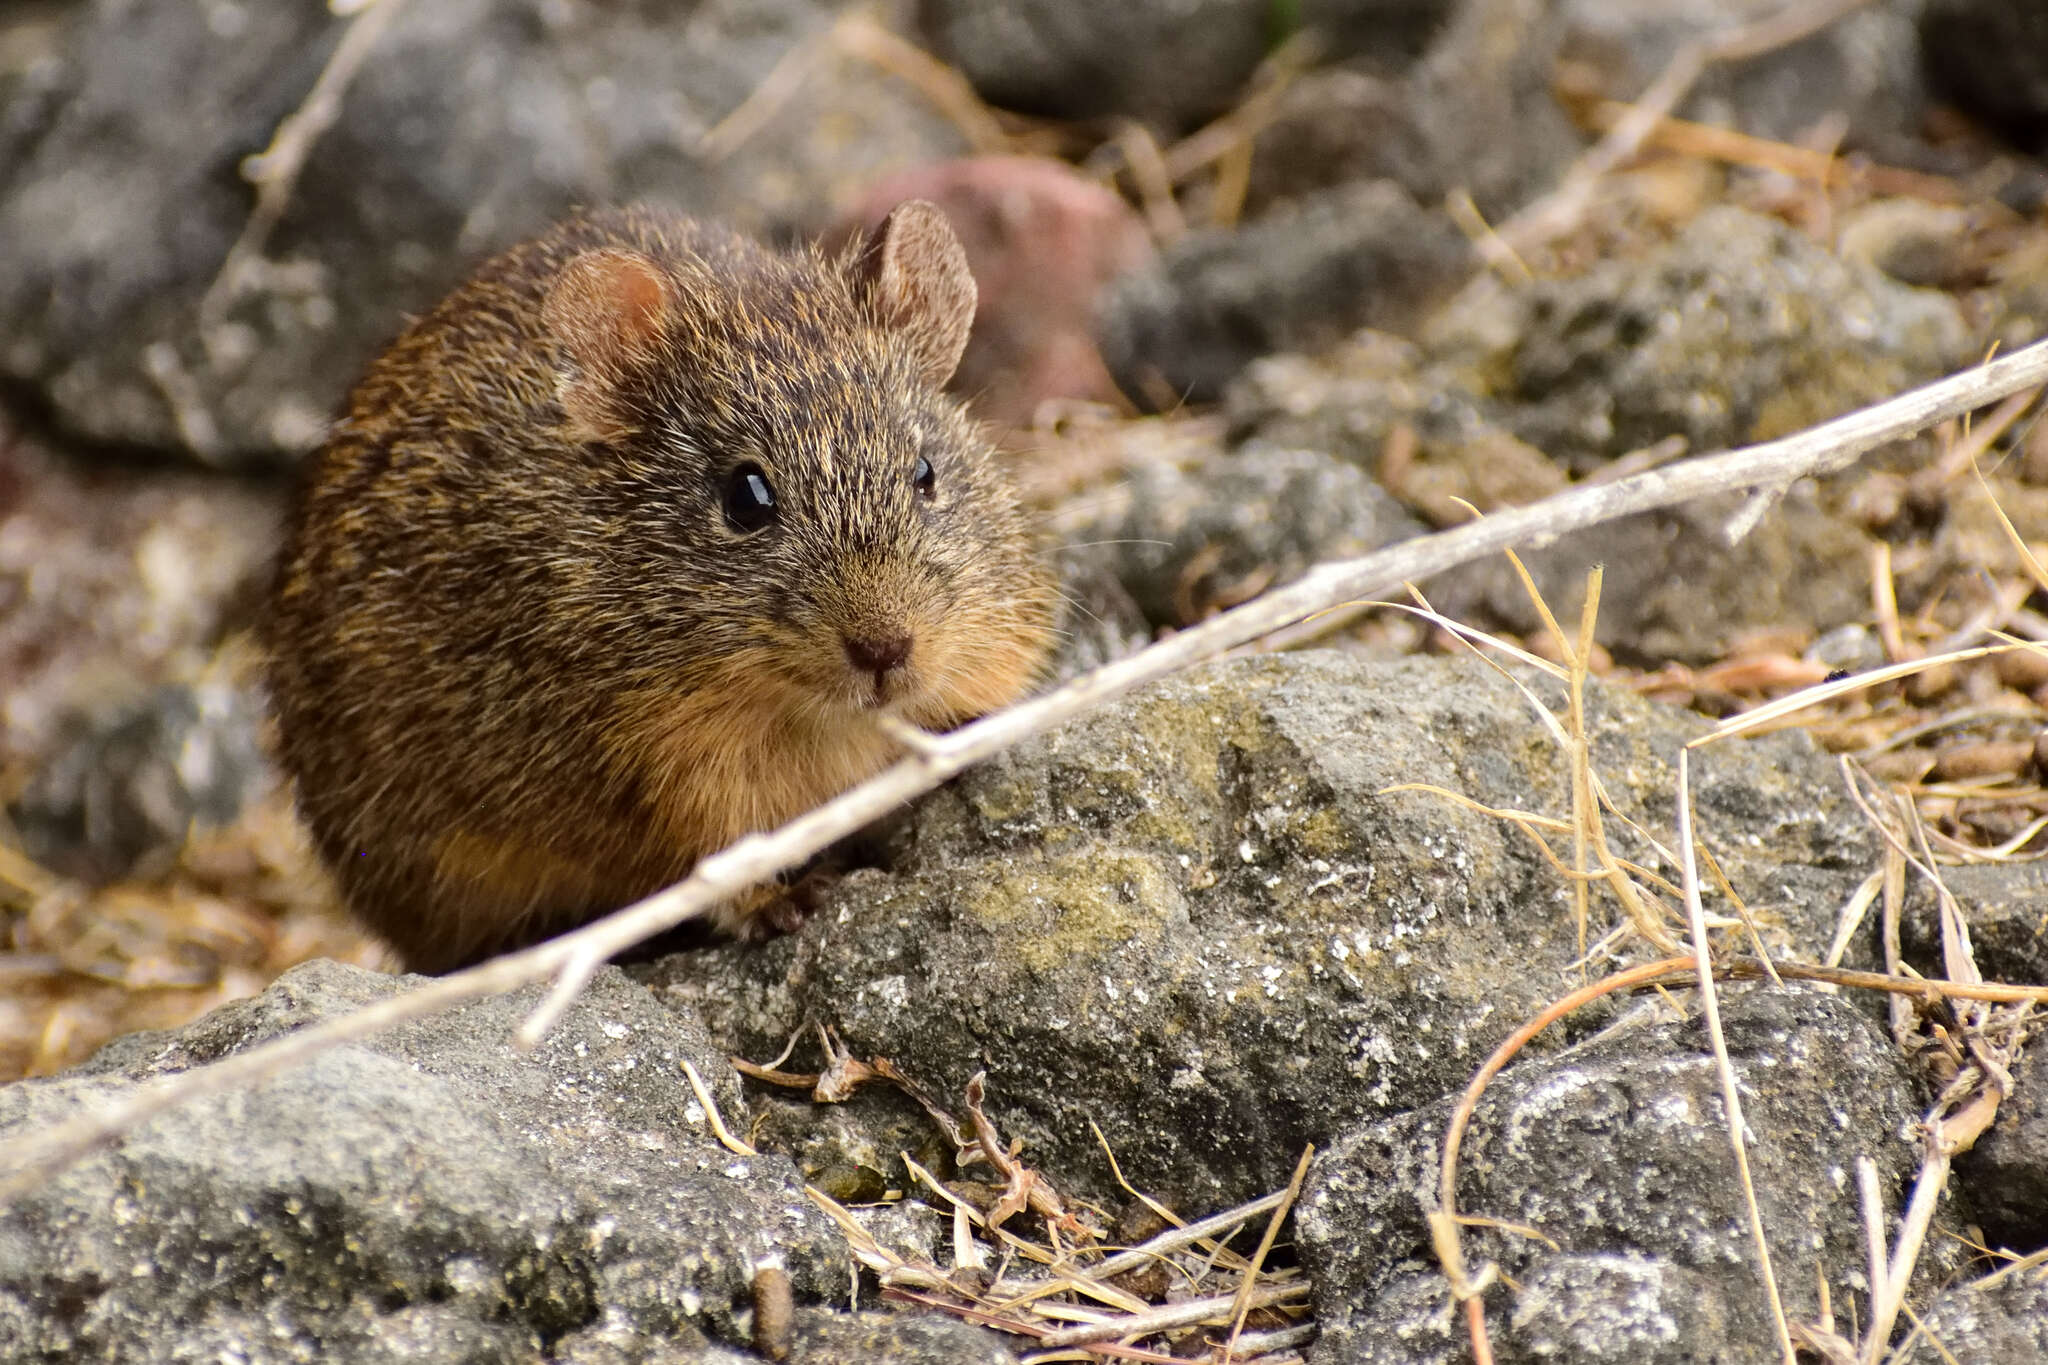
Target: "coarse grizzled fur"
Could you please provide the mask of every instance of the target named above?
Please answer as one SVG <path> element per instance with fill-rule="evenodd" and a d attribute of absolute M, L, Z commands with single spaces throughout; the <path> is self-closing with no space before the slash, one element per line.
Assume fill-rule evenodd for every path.
<path fill-rule="evenodd" d="M 974 305 L 963 254 L 935 208 L 905 204 L 849 258 L 775 253 L 725 231 L 645 208 L 590 213 L 497 257 L 399 338 L 360 380 L 332 437 L 309 463 L 275 584 L 268 643 L 282 757 L 318 846 L 350 905 L 418 970 L 444 971 L 570 928 L 684 876 L 698 859 L 747 832 L 776 825 L 876 771 L 897 753 L 871 722 L 878 711 L 944 728 L 1006 704 L 1030 685 L 1047 655 L 1056 596 L 1036 534 L 979 430 L 938 388 L 957 361 Z M 742 465 L 755 465 L 774 493 L 773 523 L 742 532 L 723 509 Z M 726 927 L 741 924 L 758 897 L 726 912 Z"/>

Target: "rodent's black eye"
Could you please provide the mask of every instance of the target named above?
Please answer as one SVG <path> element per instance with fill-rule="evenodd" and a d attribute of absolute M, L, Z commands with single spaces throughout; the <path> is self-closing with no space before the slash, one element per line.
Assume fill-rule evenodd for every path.
<path fill-rule="evenodd" d="M 761 530 L 773 521 L 776 515 L 776 499 L 763 469 L 750 462 L 735 467 L 727 476 L 723 494 L 723 512 L 726 522 L 734 531 L 744 534 Z"/>
<path fill-rule="evenodd" d="M 913 483 L 918 492 L 928 501 L 935 496 L 936 477 L 934 468 L 927 458 L 920 456 L 916 463 L 913 474 Z"/>

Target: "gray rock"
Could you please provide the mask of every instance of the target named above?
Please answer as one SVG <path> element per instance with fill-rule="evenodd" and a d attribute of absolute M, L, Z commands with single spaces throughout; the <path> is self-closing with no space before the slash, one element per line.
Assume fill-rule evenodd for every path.
<path fill-rule="evenodd" d="M 259 1086 L 159 1116 L 0 1213 L 0 1357 L 12 1361 L 171 1359 L 350 1362 L 533 1359 L 586 1331 L 618 1342 L 746 1340 L 754 1265 L 783 1257 L 802 1297 L 843 1294 L 848 1266 L 841 1236 L 804 1196 L 785 1158 L 739 1159 L 714 1142 L 679 1067 L 687 1057 L 709 1081 L 732 1122 L 745 1122 L 734 1075 L 698 1025 L 606 970 L 535 1053 L 518 1055 L 509 1035 L 538 997 L 530 988 L 337 1049 Z M 180 1031 L 126 1036 L 71 1073 L 0 1089 L 0 1134 L 15 1138 L 172 1074 L 400 991 L 404 981 L 319 961 L 291 971 L 259 997 L 222 1008 Z"/>
<path fill-rule="evenodd" d="M 1286 35 L 1280 11 L 1264 0 L 1136 0 L 1107 6 L 1083 0 L 1027 0 L 995 6 L 970 0 L 923 0 L 920 18 L 936 52 L 962 70 L 986 98 L 1001 105 L 1068 118 L 1122 115 L 1147 120 L 1170 132 L 1221 112 L 1242 96 L 1246 82 L 1272 42 Z M 1413 55 L 1451 7 L 1447 0 L 1309 0 L 1288 7 L 1290 19 L 1323 35 L 1325 51 L 1335 56 L 1365 51 L 1387 62 Z"/>
<path fill-rule="evenodd" d="M 1605 97 L 1626 102 L 1640 97 L 1684 44 L 1756 21 L 1761 7 L 1746 0 L 1577 0 L 1547 5 L 1524 0 L 1465 0 L 1434 36 L 1420 61 L 1404 69 L 1358 59 L 1307 73 L 1282 92 L 1273 121 L 1260 132 L 1248 201 L 1255 207 L 1353 180 L 1391 177 L 1429 204 L 1454 191 L 1467 191 L 1488 218 L 1499 219 L 1553 186 L 1585 141 L 1555 97 L 1560 64 L 1594 74 Z M 1921 0 L 1894 0 L 1839 19 L 1801 42 L 1741 62 L 1712 63 L 1696 82 L 1680 113 L 1769 138 L 1796 142 L 1824 120 L 1842 117 L 1849 146 L 1889 148 L 1915 133 L 1925 101 L 1913 21 Z"/>
<path fill-rule="evenodd" d="M 1681 116 L 1776 140 L 1797 142 L 1827 121 L 1842 120 L 1842 138 L 1851 147 L 1890 146 L 1916 134 L 1926 103 L 1916 23 L 1924 0 L 1884 0 L 1838 18 L 1810 36 L 1743 61 L 1709 64 L 1679 110 Z M 1686 44 L 1755 23 L 1771 11 L 1748 0 L 1569 0 L 1561 7 L 1568 55 L 1598 72 L 1608 98 L 1631 101 L 1643 93 Z"/>
<path fill-rule="evenodd" d="M 1799 488 L 1768 512 L 1738 545 L 1728 545 L 1723 529 L 1742 509 L 1739 498 L 1700 500 L 1679 509 L 1615 520 L 1522 557 L 1552 613 L 1564 622 L 1579 619 L 1589 572 L 1597 565 L 1605 569 L 1596 639 L 1622 660 L 1650 669 L 1670 660 L 1701 666 L 1723 659 L 1742 637 L 1762 630 L 1796 628 L 1813 634 L 1868 614 L 1870 536 L 1808 488 Z M 1439 582 L 1431 594 L 1439 608 L 1459 619 L 1499 625 L 1525 636 L 1543 631 L 1543 622 L 1511 565 L 1481 562 Z"/>
<path fill-rule="evenodd" d="M 793 1365 L 874 1365 L 878 1362 L 907 1365 L 1013 1365 L 1017 1358 L 1001 1337 L 988 1330 L 937 1316 L 913 1317 L 884 1313 L 850 1315 L 814 1310 L 799 1315 L 790 1359 Z"/>
<path fill-rule="evenodd" d="M 1105 359 L 1127 393 L 1158 408 L 1218 398 L 1229 380 L 1253 360 L 1276 351 L 1325 349 L 1364 326 L 1400 332 L 1465 279 L 1470 269 L 1469 246 L 1444 213 L 1423 208 L 1400 186 L 1384 181 L 1346 186 L 1310 197 L 1236 229 L 1194 232 L 1165 251 L 1151 268 L 1127 273 L 1110 288 L 1098 325 Z"/>
<path fill-rule="evenodd" d="M 1702 211 L 1670 244 L 1644 259 L 1608 262 L 1575 279 L 1539 282 L 1516 295 L 1482 288 L 1476 306 L 1447 309 L 1429 339 L 1434 354 L 1479 368 L 1502 367 L 1506 382 L 1493 392 L 1504 424 L 1529 443 L 1574 465 L 1611 458 L 1678 434 L 1698 452 L 1786 435 L 1930 380 L 1966 363 L 1972 335 L 1953 297 L 1892 282 L 1870 268 L 1845 263 L 1787 224 L 1730 205 Z"/>
<path fill-rule="evenodd" d="M 1924 1330 L 1911 1333 L 1894 1359 L 1901 1365 L 1935 1365 L 1939 1362 L 1961 1362 L 1965 1365 L 1990 1365 L 2048 1360 L 2048 1282 L 2038 1268 L 1953 1286 L 1940 1294 L 1923 1312 Z"/>
<path fill-rule="evenodd" d="M 1946 100 L 2005 127 L 2037 155 L 2048 141 L 2048 13 L 2037 6 L 1998 0 L 1927 0 L 1920 30 L 1929 78 Z"/>
<path fill-rule="evenodd" d="M 347 89 L 337 122 L 319 138 L 248 287 L 214 317 L 198 312 L 253 204 L 236 169 L 304 99 L 346 26 L 319 4 L 194 5 L 98 0 L 74 7 L 57 63 L 44 62 L 0 92 L 0 227 L 0 374 L 36 385 L 68 432 L 95 440 L 189 450 L 213 460 L 298 453 L 318 441 L 342 394 L 373 351 L 491 250 L 531 234 L 575 205 L 651 196 L 754 232 L 819 225 L 868 178 L 960 147 L 959 135 L 903 85 L 862 62 L 826 62 L 749 138 L 719 157 L 701 151 L 703 136 L 751 93 L 783 54 L 830 21 L 830 7 L 808 0 L 673 7 L 458 0 L 404 7 Z"/>
<path fill-rule="evenodd" d="M 2048 1059 L 2038 1041 L 2024 1051 L 2013 1069 L 2014 1090 L 2001 1102 L 1994 1123 L 1979 1138 L 1973 1149 L 1956 1157 L 1956 1178 L 1973 1193 L 1988 1245 L 2027 1253 L 2048 1245 Z M 2033 903 L 2036 918 L 2045 902 L 2037 898 Z M 1992 980 L 2009 980 L 2013 978 L 1986 974 Z"/>
<path fill-rule="evenodd" d="M 1293 579 L 1317 562 L 1363 554 L 1421 532 L 1421 524 L 1358 468 L 1316 451 L 1269 446 L 1254 442 L 1230 453 L 1216 452 L 1186 464 L 1157 459 L 1132 467 L 1122 484 L 1085 495 L 1086 516 L 1065 525 L 1069 542 L 1088 546 L 1154 625 L 1184 626 L 1277 584 Z"/>
<path fill-rule="evenodd" d="M 1483 1097 L 1460 1154 L 1459 1210 L 1532 1228 L 1562 1246 L 1476 1224 L 1464 1229 L 1465 1256 L 1473 1269 L 1492 1261 L 1520 1287 L 1488 1291 L 1491 1332 L 1503 1363 L 1562 1359 L 1654 1362 L 1769 1361 L 1778 1358 L 1724 1122 L 1719 1084 L 1703 1027 L 1660 1011 L 1657 1021 L 1602 1036 L 1565 1054 L 1512 1064 Z M 1753 1179 L 1788 1315 L 1811 1321 L 1817 1309 L 1814 1266 L 1828 1274 L 1838 1319 L 1852 1302 L 1867 1316 L 1868 1298 L 1852 1163 L 1859 1154 L 1874 1159 L 1892 1213 L 1918 1163 L 1919 1086 L 1883 1028 L 1851 1001 L 1808 989 L 1725 991 L 1722 1023 L 1742 1088 Z M 1436 1267 L 1422 1209 L 1434 1205 L 1439 1156 L 1450 1100 L 1348 1131 L 1315 1159 L 1298 1213 L 1298 1246 L 1314 1282 L 1322 1336 L 1315 1362 L 1445 1360 L 1445 1337 L 1421 1329 L 1430 1308 L 1441 1323 L 1449 1292 Z M 1962 1249 L 1931 1245 L 1920 1276 L 1930 1284 L 1956 1269 Z"/>
<path fill-rule="evenodd" d="M 2048 936 L 2043 933 L 2042 910 L 2048 903 L 2048 868 L 2037 861 L 1965 863 L 1942 869 L 1943 881 L 1965 909 L 1976 962 L 1987 980 L 2048 985 Z M 1902 945 L 1909 958 L 1927 970 L 1934 970 L 1940 963 L 1938 915 L 1932 896 L 1918 884 L 1912 887 L 1902 924 Z"/>
<path fill-rule="evenodd" d="M 1337 653 L 1305 653 L 1210 666 L 1161 685 L 973 771 L 910 811 L 892 846 L 893 871 L 858 871 L 838 883 L 800 932 L 758 947 L 722 947 L 636 969 L 667 998 L 693 1004 L 734 1051 L 766 1059 L 807 1020 L 834 1026 L 858 1056 L 887 1055 L 947 1104 L 975 1071 L 988 1070 L 991 1114 L 1037 1166 L 1098 1199 L 1118 1198 L 1090 1125 L 1098 1124 L 1131 1181 L 1191 1211 L 1211 1209 L 1283 1184 L 1304 1142 L 1324 1140 L 1358 1120 L 1409 1110 L 1459 1086 L 1498 1039 L 1563 989 L 1579 949 L 1568 895 L 1553 871 L 1514 828 L 1436 796 L 1389 787 L 1428 782 L 1497 805 L 1557 812 L 1569 798 L 1561 757 L 1514 688 L 1481 664 L 1432 658 L 1373 665 Z M 1780 941 L 1819 950 L 1869 845 L 1828 763 L 1793 735 L 1746 747 L 1715 746 L 1696 792 L 1704 828 Z M 1661 828 L 1669 822 L 1670 756 L 1698 721 L 1597 688 L 1597 761 L 1623 808 Z M 860 1164 L 821 1148 L 805 1164 Z"/>
<path fill-rule="evenodd" d="M 225 826 L 273 786 L 274 777 L 261 745 L 262 703 L 250 691 L 221 679 L 161 686 L 130 704 L 72 716 L 69 732 L 8 810 L 27 853 L 53 872 L 100 883 L 131 873 L 140 863 L 175 854 L 193 829 Z"/>

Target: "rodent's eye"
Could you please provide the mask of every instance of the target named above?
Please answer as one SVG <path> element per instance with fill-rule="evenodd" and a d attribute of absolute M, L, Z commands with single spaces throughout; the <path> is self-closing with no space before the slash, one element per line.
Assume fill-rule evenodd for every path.
<path fill-rule="evenodd" d="M 913 485 L 926 500 L 934 499 L 936 478 L 934 468 L 927 458 L 920 456 L 916 463 L 913 474 Z"/>
<path fill-rule="evenodd" d="M 750 462 L 736 466 L 727 476 L 723 494 L 723 514 L 728 526 L 738 533 L 746 534 L 761 530 L 773 521 L 776 515 L 776 499 L 764 471 L 756 464 Z"/>

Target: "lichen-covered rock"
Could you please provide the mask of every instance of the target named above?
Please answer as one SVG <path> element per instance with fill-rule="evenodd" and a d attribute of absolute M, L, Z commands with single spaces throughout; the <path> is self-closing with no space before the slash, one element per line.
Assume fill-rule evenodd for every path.
<path fill-rule="evenodd" d="M 840 881 L 801 931 L 761 947 L 720 947 L 639 969 L 666 998 L 693 1003 L 733 1049 L 764 1059 L 808 1021 L 833 1026 L 858 1056 L 887 1055 L 944 1102 L 985 1068 L 992 1114 L 1038 1166 L 1103 1198 L 1117 1197 L 1090 1124 L 1098 1125 L 1131 1181 L 1203 1211 L 1283 1184 L 1301 1148 L 1363 1119 L 1412 1109 L 1456 1088 L 1502 1036 L 1567 987 L 1580 948 L 1568 890 L 1550 866 L 1509 823 L 1404 784 L 1431 784 L 1491 805 L 1558 813 L 1570 800 L 1563 756 L 1514 686 L 1478 662 L 1424 659 L 1377 665 L 1331 651 L 1215 664 L 1170 681 L 978 768 L 909 812 L 891 847 L 892 872 L 860 871 Z M 1694 793 L 1707 838 L 1778 942 L 1820 951 L 1869 844 L 1831 769 L 1799 736 L 1703 753 Z M 1655 827 L 1669 827 L 1671 757 L 1697 721 L 1596 688 L 1596 763 L 1623 808 Z"/>
<path fill-rule="evenodd" d="M 1514 1285 L 1487 1293 L 1493 1338 L 1503 1363 L 1565 1359 L 1646 1362 L 1768 1362 L 1778 1357 L 1730 1145 L 1714 1060 L 1700 1022 L 1663 1017 L 1600 1037 L 1573 1051 L 1510 1066 L 1483 1096 L 1460 1153 L 1459 1211 L 1535 1231 L 1477 1222 L 1463 1229 L 1468 1267 L 1494 1262 Z M 1750 1167 L 1787 1314 L 1811 1321 L 1818 1309 L 1813 1268 L 1828 1275 L 1838 1318 L 1852 1301 L 1866 1321 L 1869 1290 L 1853 1165 L 1860 1155 L 1876 1162 L 1889 1213 L 1896 1213 L 1921 1154 L 1913 1129 L 1924 1099 L 1905 1061 L 1882 1027 L 1850 1000 L 1808 989 L 1757 989 L 1726 992 L 1721 1016 L 1751 1133 Z M 1434 1204 L 1450 1099 L 1404 1115 L 1351 1129 L 1315 1159 L 1298 1213 L 1298 1244 L 1316 1287 L 1320 1364 L 1460 1360 L 1445 1311 L 1450 1301 L 1422 1214 Z M 1961 1244 L 1935 1235 L 1920 1271 L 1933 1284 L 1961 1262 Z"/>
<path fill-rule="evenodd" d="M 339 1362 L 535 1359 L 588 1331 L 616 1342 L 746 1340 L 754 1265 L 780 1256 L 805 1297 L 837 1297 L 847 1280 L 844 1241 L 804 1195 L 786 1158 L 738 1158 L 715 1142 L 679 1066 L 691 1060 L 737 1122 L 742 1112 L 734 1075 L 698 1025 L 607 970 L 531 1056 L 515 1052 L 509 1035 L 539 998 L 530 988 L 330 1051 L 255 1087 L 162 1114 L 0 1212 L 0 1358 L 15 1362 L 156 1359 Z M 0 1089 L 0 1136 L 12 1140 L 175 1073 L 401 991 L 404 981 L 321 961 L 290 972 L 258 998 L 220 1009 L 178 1032 L 128 1035 L 73 1072 Z"/>
<path fill-rule="evenodd" d="M 1841 261 L 1781 222 L 1722 206 L 1703 213 L 1674 241 L 1643 258 L 1608 262 L 1582 276 L 1512 291 L 1480 279 L 1439 312 L 1411 348 L 1366 335 L 1317 357 L 1277 356 L 1254 363 L 1231 388 L 1227 406 L 1236 436 L 1321 449 L 1376 470 L 1397 427 L 1414 435 L 1414 456 L 1395 492 L 1430 517 L 1443 520 L 1459 497 L 1486 507 L 1532 501 L 1615 457 L 1678 436 L 1695 452 L 1785 435 L 1961 367 L 1969 333 L 1955 300 Z M 1827 484 L 1794 488 L 1732 547 L 1723 531 L 1742 503 L 1726 498 L 1607 523 L 1523 556 L 1525 565 L 1557 618 L 1576 619 L 1590 569 L 1606 566 L 1598 640 L 1632 663 L 1709 662 L 1755 631 L 1795 626 L 1816 637 L 1867 612 L 1869 535 Z M 1435 604 L 1458 618 L 1529 634 L 1543 625 L 1513 569 L 1496 562 L 1468 566 L 1429 588 Z"/>
<path fill-rule="evenodd" d="M 0 374 L 36 386 L 68 432 L 100 441 L 191 451 L 212 460 L 293 455 L 317 443 L 348 385 L 374 351 L 492 250 L 531 235 L 574 206 L 651 196 L 752 232 L 818 227 L 869 178 L 960 149 L 959 133 L 909 89 L 861 61 L 824 61 L 752 135 L 730 146 L 704 141 L 791 49 L 832 22 L 831 6 L 808 0 L 692 7 L 443 0 L 401 9 L 341 94 L 337 121 L 316 140 L 257 267 L 206 316 L 200 310 L 255 202 L 237 169 L 305 99 L 349 24 L 318 4 L 192 5 L 101 0 L 74 6 L 52 60 L 0 90 L 0 352 Z"/>
<path fill-rule="evenodd" d="M 1500 419 L 1525 440 L 1572 464 L 1610 458 L 1679 434 L 1700 452 L 1783 436 L 1937 377 L 1967 362 L 1971 333 L 1953 297 L 1896 283 L 1868 267 L 1846 263 L 1788 225 L 1733 206 L 1715 206 L 1698 215 L 1669 245 L 1643 259 L 1608 262 L 1577 278 L 1539 282 L 1513 295 L 1485 289 L 1480 295 L 1517 314 L 1512 320 L 1482 321 L 1464 310 L 1449 309 L 1430 341 L 1438 355 L 1468 349 L 1476 371 L 1499 373 Z"/>
<path fill-rule="evenodd" d="M 1894 1359 L 1901 1365 L 1935 1365 L 1939 1362 L 1991 1365 L 2048 1359 L 2048 1278 L 2036 1267 L 1953 1286 L 1939 1295 L 1921 1315 L 1925 1326 L 1912 1332 Z"/>

